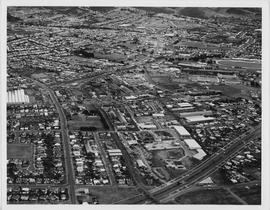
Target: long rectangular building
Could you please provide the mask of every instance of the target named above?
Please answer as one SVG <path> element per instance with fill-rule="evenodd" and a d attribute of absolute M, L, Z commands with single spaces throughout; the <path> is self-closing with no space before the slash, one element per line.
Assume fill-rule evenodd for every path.
<path fill-rule="evenodd" d="M 190 136 L 190 133 L 182 126 L 173 126 L 173 127 L 177 132 L 180 136 Z"/>
<path fill-rule="evenodd" d="M 185 117 L 186 121 L 189 123 L 197 123 L 208 122 L 213 121 L 216 119 L 213 117 L 207 117 L 198 115 L 196 116 L 189 116 Z"/>
<path fill-rule="evenodd" d="M 9 91 L 7 93 L 7 104 L 23 104 L 31 102 L 29 100 L 29 96 L 25 94 L 24 89 L 17 89 L 19 90 L 15 90 Z"/>

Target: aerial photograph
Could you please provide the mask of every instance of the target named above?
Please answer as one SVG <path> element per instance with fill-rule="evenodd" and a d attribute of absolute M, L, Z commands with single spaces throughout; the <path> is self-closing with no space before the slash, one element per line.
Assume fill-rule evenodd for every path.
<path fill-rule="evenodd" d="M 6 166 L 6 204 L 29 205 L 42 204 L 46 205 L 67 204 L 87 205 L 102 204 L 160 204 L 189 205 L 193 204 L 242 205 L 262 205 L 261 183 L 262 171 L 261 166 L 262 82 L 262 8 L 256 7 L 172 7 L 36 6 L 7 6 L 7 47 L 6 142 L 7 160 L 3 162 Z"/>

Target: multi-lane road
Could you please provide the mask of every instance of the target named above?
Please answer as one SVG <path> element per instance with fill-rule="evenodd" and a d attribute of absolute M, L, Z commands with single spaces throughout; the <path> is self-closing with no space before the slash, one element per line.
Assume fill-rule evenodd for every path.
<path fill-rule="evenodd" d="M 161 201 L 165 199 L 173 194 L 190 187 L 199 181 L 205 178 L 211 174 L 219 168 L 223 163 L 229 159 L 234 156 L 242 149 L 251 141 L 261 136 L 261 124 L 255 128 L 247 133 L 242 135 L 229 143 L 223 148 L 209 158 L 205 161 L 183 174 L 179 177 L 150 191 L 151 195 L 155 198 L 154 201 Z M 132 204 L 137 203 L 144 203 L 149 197 L 145 195 L 141 194 L 132 198 L 126 199 L 118 203 Z"/>

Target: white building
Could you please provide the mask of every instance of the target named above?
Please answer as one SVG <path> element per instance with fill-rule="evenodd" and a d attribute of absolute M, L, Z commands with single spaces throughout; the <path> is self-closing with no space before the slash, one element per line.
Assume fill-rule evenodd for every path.
<path fill-rule="evenodd" d="M 173 127 L 177 132 L 180 136 L 190 136 L 190 133 L 182 126 L 173 126 Z"/>
<path fill-rule="evenodd" d="M 189 148 L 189 149 L 193 149 L 191 150 L 196 149 L 201 149 L 201 146 L 193 139 L 185 139 L 184 141 L 187 145 Z"/>
<path fill-rule="evenodd" d="M 184 118 L 186 119 L 188 123 L 196 123 L 207 122 L 215 120 L 215 118 L 211 117 L 206 117 L 201 115 L 198 115 L 194 116 L 188 116 Z"/>
<path fill-rule="evenodd" d="M 20 104 L 27 103 L 31 102 L 29 100 L 29 96 L 25 94 L 23 89 L 19 89 L 19 90 L 8 91 L 7 94 L 7 104 Z"/>

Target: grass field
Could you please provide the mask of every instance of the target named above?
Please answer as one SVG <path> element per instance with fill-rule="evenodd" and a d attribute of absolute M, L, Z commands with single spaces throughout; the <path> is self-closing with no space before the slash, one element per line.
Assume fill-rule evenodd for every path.
<path fill-rule="evenodd" d="M 253 185 L 255 186 L 251 186 L 248 188 L 242 187 L 238 187 L 232 188 L 232 191 L 244 200 L 249 204 L 253 205 L 257 205 L 261 204 L 261 186 L 259 185 Z"/>
<path fill-rule="evenodd" d="M 98 119 L 93 119 L 95 120 L 87 121 L 69 121 L 68 124 L 70 129 L 74 129 L 75 130 L 80 129 L 80 127 L 94 127 L 98 130 L 105 130 L 105 128 L 102 122 Z"/>
<path fill-rule="evenodd" d="M 225 190 L 220 189 L 216 190 L 204 189 L 202 190 L 198 190 L 186 193 L 186 194 L 180 196 L 175 199 L 177 203 L 182 204 L 240 204 L 230 193 Z"/>
<path fill-rule="evenodd" d="M 31 159 L 32 157 L 32 150 L 31 145 L 21 144 L 8 144 L 7 147 L 7 157 L 8 159 L 12 158 L 25 159 Z"/>

